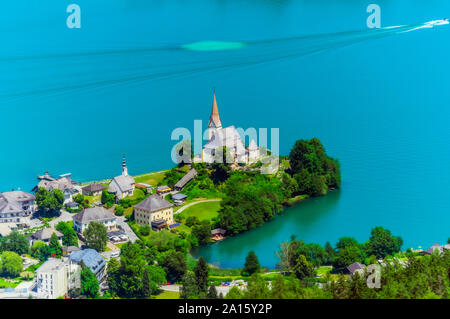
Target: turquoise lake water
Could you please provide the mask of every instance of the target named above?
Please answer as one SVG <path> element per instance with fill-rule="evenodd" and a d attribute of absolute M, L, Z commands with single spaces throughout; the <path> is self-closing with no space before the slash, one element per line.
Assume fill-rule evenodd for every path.
<path fill-rule="evenodd" d="M 82 181 L 108 178 L 120 174 L 122 152 L 126 153 L 130 173 L 134 175 L 171 167 L 170 151 L 175 142 L 170 139 L 172 130 L 177 127 L 193 128 L 193 119 L 208 120 L 215 86 L 222 123 L 239 127 L 280 128 L 280 153 L 287 154 L 296 139 L 319 137 L 330 155 L 340 159 L 343 175 L 342 190 L 298 204 L 262 227 L 194 252 L 223 267 L 241 267 L 249 250 L 254 250 L 264 266 L 273 267 L 277 261 L 274 254 L 279 244 L 293 234 L 307 242 L 335 243 L 340 236 L 351 235 L 361 241 L 366 241 L 373 226 L 381 225 L 402 236 L 406 247 L 429 246 L 435 242 L 444 243 L 450 235 L 450 204 L 448 199 L 450 174 L 450 88 L 450 26 L 379 36 L 366 28 L 368 1 L 208 0 L 173 1 L 129 0 L 76 0 L 82 11 L 82 29 L 72 31 L 66 27 L 68 1 L 52 0 L 33 2 L 21 0 L 3 4 L 0 13 L 2 44 L 0 55 L 1 165 L 0 192 L 19 188 L 29 191 L 35 184 L 36 176 L 46 170 L 55 175 L 70 172 L 75 180 Z M 444 0 L 416 1 L 380 1 L 382 26 L 413 25 L 450 16 L 450 3 Z"/>

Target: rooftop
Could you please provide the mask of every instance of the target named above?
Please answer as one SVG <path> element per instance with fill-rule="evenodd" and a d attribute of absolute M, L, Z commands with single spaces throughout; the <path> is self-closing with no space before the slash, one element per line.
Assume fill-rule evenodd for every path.
<path fill-rule="evenodd" d="M 175 184 L 175 188 L 183 188 L 186 184 L 197 176 L 197 173 L 195 169 L 193 168 L 185 175 Z"/>
<path fill-rule="evenodd" d="M 115 215 L 114 215 L 102 207 L 95 207 L 93 208 L 89 208 L 85 209 L 81 212 L 73 216 L 73 220 L 82 223 L 88 223 L 92 221 L 101 221 L 113 219 L 116 219 Z"/>
<path fill-rule="evenodd" d="M 83 250 L 75 251 L 71 253 L 69 258 L 72 262 L 79 263 L 83 261 L 84 265 L 88 267 L 95 274 L 97 274 L 102 268 L 106 266 L 106 263 L 104 259 L 96 250 L 88 248 Z"/>
<path fill-rule="evenodd" d="M 40 266 L 36 271 L 37 273 L 42 272 L 50 272 L 58 270 L 64 267 L 65 264 L 63 260 L 55 258 L 50 258 Z"/>
<path fill-rule="evenodd" d="M 83 191 L 91 192 L 95 192 L 102 191 L 107 188 L 103 185 L 98 183 L 95 183 L 88 185 L 82 188 Z"/>
<path fill-rule="evenodd" d="M 152 212 L 167 208 L 169 208 L 173 206 L 172 204 L 158 195 L 154 194 L 155 195 L 151 195 L 145 199 L 135 206 L 135 208 L 149 212 Z"/>

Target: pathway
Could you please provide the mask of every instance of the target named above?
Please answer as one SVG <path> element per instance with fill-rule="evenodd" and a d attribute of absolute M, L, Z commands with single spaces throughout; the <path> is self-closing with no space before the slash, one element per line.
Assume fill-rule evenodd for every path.
<path fill-rule="evenodd" d="M 223 199 L 219 198 L 217 199 L 202 200 L 190 203 L 184 206 L 183 206 L 175 212 L 174 211 L 174 215 L 180 213 L 186 209 L 187 208 L 200 203 L 209 202 L 221 201 Z"/>

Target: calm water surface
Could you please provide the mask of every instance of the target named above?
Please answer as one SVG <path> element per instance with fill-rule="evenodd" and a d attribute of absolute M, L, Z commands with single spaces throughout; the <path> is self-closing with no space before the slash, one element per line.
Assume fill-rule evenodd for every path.
<path fill-rule="evenodd" d="M 200 41 L 251 41 L 365 29 L 367 1 L 209 0 L 173 1 L 121 0 L 76 1 L 82 8 L 82 30 L 68 30 L 65 25 L 67 1 L 49 0 L 34 2 L 20 0 L 1 5 L 0 23 L 3 41 L 0 56 L 0 107 L 1 115 L 0 192 L 19 187 L 27 191 L 34 186 L 36 176 L 46 170 L 54 174 L 72 172 L 74 179 L 81 181 L 107 178 L 120 173 L 121 155 L 126 152 L 131 174 L 138 174 L 170 167 L 171 131 L 177 127 L 193 128 L 193 119 L 208 120 L 212 91 L 215 86 L 223 124 L 241 127 L 280 127 L 280 152 L 286 155 L 296 139 L 316 137 L 322 140 L 329 154 L 340 159 L 343 173 L 343 188 L 322 198 L 309 200 L 287 210 L 273 221 L 262 227 L 195 252 L 222 267 L 241 266 L 249 250 L 254 250 L 264 266 L 273 267 L 277 261 L 273 251 L 293 234 L 307 242 L 334 243 L 340 236 L 351 235 L 362 241 L 366 240 L 372 227 L 381 225 L 402 236 L 406 247 L 429 246 L 435 242 L 444 243 L 450 235 L 450 204 L 448 200 L 450 173 L 449 49 L 450 27 L 422 30 L 327 50 L 327 41 L 320 42 L 324 49 L 322 53 L 241 68 L 214 68 L 218 61 L 228 62 L 232 54 L 182 51 L 178 50 L 129 52 L 141 48 L 173 48 L 178 45 Z M 380 2 L 383 26 L 414 24 L 450 16 L 450 3 L 446 0 L 421 2 L 401 0 Z M 203 72 L 179 74 L 191 64 Z M 153 79 L 150 74 L 167 73 L 166 77 Z M 258 54 L 273 54 L 269 49 Z M 137 76 L 139 81 L 126 80 Z"/>

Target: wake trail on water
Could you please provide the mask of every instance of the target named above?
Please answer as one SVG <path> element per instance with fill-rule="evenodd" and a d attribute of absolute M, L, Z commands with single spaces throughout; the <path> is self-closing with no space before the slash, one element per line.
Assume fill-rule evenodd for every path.
<path fill-rule="evenodd" d="M 332 33 L 255 41 L 237 41 L 233 42 L 213 41 L 205 41 L 161 47 L 121 50 L 104 50 L 93 52 L 87 52 L 43 55 L 39 56 L 0 58 L 0 66 L 11 67 L 10 73 L 18 70 L 31 77 L 28 82 L 21 77 L 17 83 L 7 76 L 9 72 L 1 72 L 6 78 L 0 77 L 0 84 L 5 80 L 4 92 L 0 92 L 0 103 L 16 102 L 26 99 L 57 97 L 86 92 L 94 93 L 100 90 L 142 84 L 157 80 L 175 79 L 208 74 L 213 72 L 234 70 L 259 66 L 270 63 L 286 61 L 357 44 L 365 41 L 374 40 L 417 30 L 433 28 L 438 25 L 449 24 L 443 20 L 435 20 L 423 24 L 389 27 L 378 29 Z M 14 88 L 16 92 L 11 92 L 9 85 Z"/>

